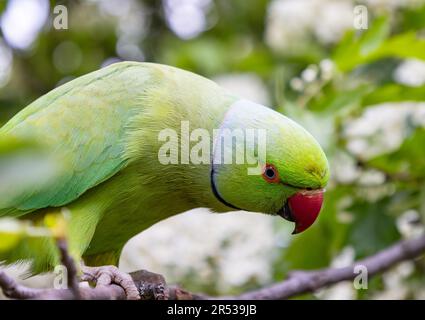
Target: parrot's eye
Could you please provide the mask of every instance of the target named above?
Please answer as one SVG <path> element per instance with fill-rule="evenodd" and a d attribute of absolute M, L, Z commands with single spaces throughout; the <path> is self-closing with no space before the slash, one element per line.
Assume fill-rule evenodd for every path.
<path fill-rule="evenodd" d="M 263 173 L 263 177 L 266 181 L 271 183 L 275 183 L 279 182 L 280 179 L 279 178 L 278 173 L 276 169 L 273 165 L 269 164 L 267 164 L 264 169 Z"/>

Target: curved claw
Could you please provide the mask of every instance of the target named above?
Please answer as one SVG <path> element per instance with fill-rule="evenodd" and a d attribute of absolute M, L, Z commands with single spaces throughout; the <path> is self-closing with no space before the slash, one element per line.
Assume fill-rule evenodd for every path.
<path fill-rule="evenodd" d="M 116 284 L 123 288 L 126 294 L 128 300 L 137 300 L 141 299 L 139 292 L 130 275 L 124 272 L 120 271 L 117 267 L 113 266 L 109 266 L 91 267 L 83 266 L 82 269 L 83 274 L 81 277 L 81 281 L 87 281 L 96 282 L 96 286 L 107 286 L 111 284 Z"/>

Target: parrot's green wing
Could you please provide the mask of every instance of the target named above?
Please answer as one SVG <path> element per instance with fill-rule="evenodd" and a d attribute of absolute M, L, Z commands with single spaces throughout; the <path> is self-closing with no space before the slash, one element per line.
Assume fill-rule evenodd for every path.
<path fill-rule="evenodd" d="M 34 102 L 8 122 L 0 131 L 0 136 L 9 136 L 20 139 L 30 139 L 45 144 L 61 163 L 63 169 L 49 184 L 15 191 L 12 199 L 0 200 L 0 217 L 5 215 L 18 216 L 41 208 L 62 206 L 76 199 L 86 191 L 104 181 L 126 166 L 128 159 L 124 157 L 125 141 L 129 123 L 134 115 L 140 112 L 141 106 L 137 106 L 137 96 L 146 74 L 141 66 L 130 63 L 120 63 L 100 70 L 70 82 L 52 91 Z"/>

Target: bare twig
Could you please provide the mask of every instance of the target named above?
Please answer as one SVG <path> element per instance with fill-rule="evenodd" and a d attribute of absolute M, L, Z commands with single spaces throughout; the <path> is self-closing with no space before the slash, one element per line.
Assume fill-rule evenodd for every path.
<path fill-rule="evenodd" d="M 30 299 L 53 300 L 70 300 L 75 299 L 74 293 L 69 289 L 36 289 L 23 286 L 17 283 L 14 279 L 10 277 L 4 272 L 0 270 L 0 285 L 6 297 L 13 299 Z M 114 284 L 107 286 L 99 286 L 94 288 L 88 287 L 79 287 L 79 292 L 81 299 L 90 300 L 123 300 L 127 298 L 123 288 Z M 169 298 L 175 300 L 192 300 L 201 297 L 201 296 L 187 292 L 177 287 L 170 287 L 167 288 L 169 292 Z M 151 293 L 146 292 L 146 293 L 145 299 L 158 299 Z M 136 280 L 141 282 L 141 279 Z"/>
<path fill-rule="evenodd" d="M 66 267 L 67 273 L 67 282 L 70 290 L 73 295 L 74 299 L 78 300 L 82 298 L 80 293 L 77 272 L 77 268 L 75 264 L 74 259 L 69 255 L 67 243 L 65 239 L 61 238 L 57 240 L 57 245 L 60 252 L 62 264 Z"/>
<path fill-rule="evenodd" d="M 358 275 L 354 271 L 357 266 L 364 266 L 368 272 L 369 277 L 384 272 L 401 261 L 410 260 L 418 257 L 425 252 L 425 235 L 415 239 L 401 241 L 365 259 L 356 262 L 350 266 L 343 268 L 332 268 L 309 271 L 293 271 L 286 280 L 258 290 L 251 291 L 235 296 L 229 296 L 213 297 L 201 294 L 195 294 L 174 286 L 167 286 L 162 276 L 143 271 L 139 271 L 131 274 L 138 287 L 144 286 L 143 299 L 162 299 L 167 298 L 177 300 L 222 299 L 285 299 L 308 292 L 313 292 L 321 288 L 340 282 L 354 279 Z M 69 289 L 32 289 L 19 285 L 4 273 L 0 271 L 0 285 L 7 297 L 18 299 L 75 299 L 75 292 Z M 122 288 L 115 285 L 92 288 L 78 288 L 81 299 L 125 299 L 126 295 Z M 145 281 L 152 283 L 152 278 L 158 283 L 157 287 L 144 285 Z"/>
<path fill-rule="evenodd" d="M 31 299 L 54 300 L 71 300 L 75 299 L 75 295 L 73 291 L 69 289 L 38 289 L 30 288 L 17 284 L 15 280 L 2 271 L 0 271 L 0 285 L 6 297 L 13 299 Z M 116 285 L 111 285 L 106 287 L 88 288 L 79 287 L 79 292 L 81 299 L 93 300 L 100 299 L 116 300 L 121 299 L 125 299 L 126 297 L 124 290 L 120 287 Z"/>
<path fill-rule="evenodd" d="M 340 282 L 354 279 L 358 274 L 354 272 L 356 266 L 365 266 L 369 277 L 385 271 L 400 262 L 418 257 L 425 252 L 425 235 L 416 239 L 401 241 L 363 260 L 358 261 L 348 267 L 342 268 L 330 268 L 321 270 L 309 271 L 298 271 L 292 272 L 287 280 L 258 290 L 252 291 L 236 296 L 226 298 L 241 299 L 284 299 L 308 292 L 313 292 L 321 288 Z"/>
<path fill-rule="evenodd" d="M 0 286 L 3 290 L 4 296 L 15 299 L 35 299 L 42 293 L 43 289 L 38 289 L 28 288 L 19 284 L 12 278 L 8 276 L 5 272 L 0 270 Z"/>

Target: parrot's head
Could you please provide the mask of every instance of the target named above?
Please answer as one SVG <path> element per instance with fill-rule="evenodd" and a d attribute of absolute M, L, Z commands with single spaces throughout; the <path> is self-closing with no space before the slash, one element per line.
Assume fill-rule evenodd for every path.
<path fill-rule="evenodd" d="M 228 207 L 242 210 L 267 213 L 280 216 L 295 223 L 294 233 L 302 232 L 314 223 L 322 207 L 324 190 L 329 178 L 329 168 L 327 159 L 322 149 L 316 140 L 303 128 L 292 120 L 269 108 L 244 100 L 237 100 L 229 109 L 220 127 L 219 134 L 215 137 L 213 153 L 213 163 L 211 167 L 211 184 L 213 192 L 216 198 Z M 231 161 L 225 159 L 228 151 L 232 152 Z M 234 136 L 230 138 L 225 139 L 228 134 Z"/>

